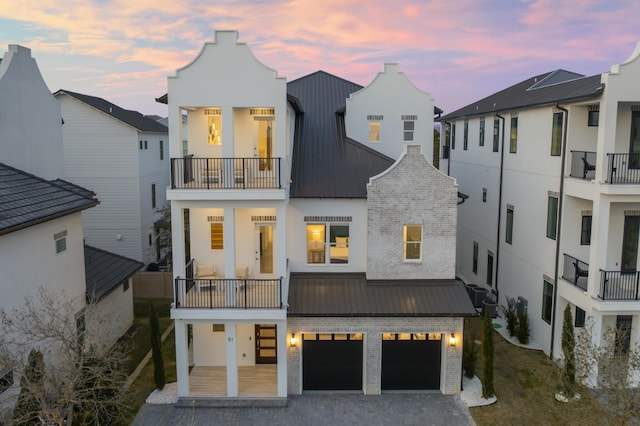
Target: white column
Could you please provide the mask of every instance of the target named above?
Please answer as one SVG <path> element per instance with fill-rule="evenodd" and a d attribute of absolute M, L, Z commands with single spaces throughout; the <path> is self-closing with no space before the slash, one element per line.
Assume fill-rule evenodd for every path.
<path fill-rule="evenodd" d="M 607 269 L 607 251 L 610 221 L 610 217 L 611 203 L 608 197 L 601 194 L 594 199 L 592 217 L 591 245 L 590 246 L 589 267 L 588 294 L 595 296 L 600 292 L 600 269 Z"/>
<path fill-rule="evenodd" d="M 238 376 L 237 353 L 236 347 L 237 343 L 236 327 L 236 323 L 225 323 L 226 341 L 226 361 L 227 383 L 227 397 L 238 397 Z"/>
<path fill-rule="evenodd" d="M 277 336 L 277 352 L 278 356 L 277 363 L 277 397 L 287 397 L 287 343 L 288 345 L 287 336 L 287 329 L 286 320 L 276 322 Z"/>
<path fill-rule="evenodd" d="M 223 107 L 222 110 L 222 156 L 225 158 L 231 158 L 235 157 L 234 152 L 234 140 L 235 138 L 233 126 L 233 107 Z M 232 171 L 230 176 L 233 176 Z"/>
<path fill-rule="evenodd" d="M 187 324 L 180 320 L 175 320 L 175 334 L 176 356 L 176 366 L 178 389 L 178 397 L 187 397 L 189 393 L 189 375 L 188 371 L 189 367 L 188 360 L 188 345 L 186 329 Z"/>
<path fill-rule="evenodd" d="M 184 228 L 183 205 L 178 201 L 171 201 L 171 216 L 174 220 L 171 220 L 172 244 L 172 259 L 174 278 L 180 276 L 184 278 L 185 276 L 185 264 L 184 260 L 185 256 Z"/>
<path fill-rule="evenodd" d="M 233 279 L 235 278 L 236 257 L 235 242 L 235 209 L 232 207 L 224 207 L 224 214 L 223 234 L 224 254 L 225 278 L 228 279 L 226 289 L 226 298 L 227 306 L 235 306 L 236 302 L 236 293 Z"/>
<path fill-rule="evenodd" d="M 282 303 L 286 303 L 288 294 L 288 280 L 286 268 L 287 266 L 287 241 L 286 202 L 280 202 L 276 208 L 276 227 L 275 250 L 275 257 L 276 261 L 275 270 L 275 274 L 276 278 L 283 277 L 282 294 L 280 295 Z"/>

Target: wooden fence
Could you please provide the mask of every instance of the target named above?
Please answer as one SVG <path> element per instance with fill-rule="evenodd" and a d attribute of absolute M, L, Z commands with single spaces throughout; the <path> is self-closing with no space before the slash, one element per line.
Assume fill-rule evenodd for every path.
<path fill-rule="evenodd" d="M 137 298 L 160 298 L 173 299 L 174 295 L 173 288 L 173 277 L 172 272 L 159 272 L 146 271 L 142 272 L 138 272 L 133 278 L 133 296 Z"/>

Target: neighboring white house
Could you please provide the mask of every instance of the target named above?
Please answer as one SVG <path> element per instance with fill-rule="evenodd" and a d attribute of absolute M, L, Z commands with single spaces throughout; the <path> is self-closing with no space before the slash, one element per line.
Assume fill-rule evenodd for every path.
<path fill-rule="evenodd" d="M 394 389 L 436 389 L 448 394 L 460 392 L 463 317 L 476 315 L 461 282 L 455 281 L 457 183 L 431 166 L 434 105 L 432 97 L 412 86 L 395 64 L 388 64 L 368 88 L 320 71 L 288 83 L 257 60 L 235 31 L 217 31 L 213 43 L 206 43 L 197 58 L 168 79 L 168 94 L 158 99 L 168 103 L 172 177 L 166 197 L 171 201 L 175 300 L 171 313 L 176 325 L 176 356 L 179 398 L 186 404 L 201 397 L 244 398 L 269 397 L 282 402 L 287 395 L 310 390 L 356 390 L 368 395 Z M 185 114 L 189 137 L 187 154 L 183 151 Z"/>
<path fill-rule="evenodd" d="M 166 187 L 169 182 L 169 162 L 167 132 L 166 126 L 135 111 L 126 110 L 101 98 L 76 93 L 66 90 L 59 90 L 54 95 L 59 102 L 62 115 L 65 171 L 68 180 L 94 190 L 101 201 L 101 205 L 83 215 L 85 240 L 87 244 L 147 263 L 159 261 L 154 223 L 160 217 L 156 210 L 166 204 Z"/>
<path fill-rule="evenodd" d="M 561 355 L 562 313 L 568 303 L 573 311 L 576 327 L 583 327 L 587 318 L 593 320 L 595 344 L 608 328 L 629 330 L 623 351 L 640 340 L 640 305 L 638 255 L 640 218 L 640 44 L 625 63 L 612 66 L 610 73 L 587 77 L 561 69 L 530 78 L 442 117 L 451 139 L 446 141 L 441 168 L 457 179 L 461 191 L 469 195 L 469 200 L 459 208 L 457 273 L 467 281 L 488 286 L 499 295 L 499 303 L 506 306 L 508 298 L 523 298 L 528 310 L 533 339 L 556 358 Z"/>

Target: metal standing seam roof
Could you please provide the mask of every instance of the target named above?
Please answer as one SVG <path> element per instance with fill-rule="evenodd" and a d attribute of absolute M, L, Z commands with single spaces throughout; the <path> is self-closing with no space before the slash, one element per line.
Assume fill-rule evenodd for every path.
<path fill-rule="evenodd" d="M 86 290 L 87 297 L 99 300 L 118 287 L 118 285 L 132 276 L 145 265 L 141 262 L 90 246 L 86 245 L 84 247 Z"/>
<path fill-rule="evenodd" d="M 532 77 L 441 117 L 439 121 L 448 121 L 452 119 L 486 114 L 565 102 L 598 97 L 602 93 L 604 86 L 601 82 L 600 74 L 589 77 L 563 70 L 557 70 L 551 72 Z"/>
<path fill-rule="evenodd" d="M 296 99 L 304 113 L 296 130 L 293 153 L 290 192 L 291 198 L 366 198 L 366 185 L 370 177 L 378 174 L 393 164 L 392 159 L 353 140 L 346 138 L 344 127 L 344 118 L 340 110 L 344 109 L 346 100 L 350 94 L 363 88 L 356 84 L 322 71 L 318 71 L 287 83 L 288 94 Z"/>
<path fill-rule="evenodd" d="M 93 192 L 60 179 L 49 181 L 10 166 L 0 163 L 0 235 L 15 231 L 49 220 L 89 208 L 99 204 Z"/>
<path fill-rule="evenodd" d="M 65 94 L 74 98 L 113 117 L 118 120 L 133 127 L 142 132 L 150 132 L 167 133 L 168 129 L 166 126 L 145 116 L 138 111 L 128 110 L 122 108 L 102 98 L 82 94 L 62 89 L 60 89 L 53 95 Z"/>
<path fill-rule="evenodd" d="M 316 317 L 327 316 L 350 317 L 378 316 L 411 317 L 445 317 L 476 316 L 477 312 L 473 306 L 462 282 L 455 280 L 434 281 L 430 280 L 402 280 L 368 281 L 364 273 L 291 273 L 289 284 L 288 316 L 307 316 Z"/>

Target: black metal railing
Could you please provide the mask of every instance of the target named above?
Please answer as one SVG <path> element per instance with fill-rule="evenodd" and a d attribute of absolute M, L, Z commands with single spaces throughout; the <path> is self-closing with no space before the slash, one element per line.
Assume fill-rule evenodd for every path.
<path fill-rule="evenodd" d="M 640 300 L 639 295 L 639 280 L 640 272 L 636 271 L 629 272 L 613 271 L 608 271 L 600 270 L 601 275 L 600 282 L 600 291 L 598 297 L 603 300 Z"/>
<path fill-rule="evenodd" d="M 175 307 L 190 309 L 279 309 L 283 307 L 282 296 L 282 278 L 274 279 L 208 279 L 176 278 L 174 287 L 175 293 Z"/>
<path fill-rule="evenodd" d="M 584 151 L 571 151 L 571 163 L 570 176 L 573 177 L 586 180 L 590 180 L 595 177 L 596 163 L 596 152 Z"/>
<path fill-rule="evenodd" d="M 281 158 L 195 158 L 191 155 L 183 158 L 171 158 L 171 189 L 276 189 L 281 188 L 281 180 L 280 176 Z"/>
<path fill-rule="evenodd" d="M 608 171 L 606 179 L 606 182 L 610 184 L 640 184 L 640 153 L 608 153 Z"/>
<path fill-rule="evenodd" d="M 587 291 L 588 285 L 588 271 L 589 265 L 569 255 L 564 254 L 564 260 L 562 278 L 568 281 L 584 291 Z"/>

